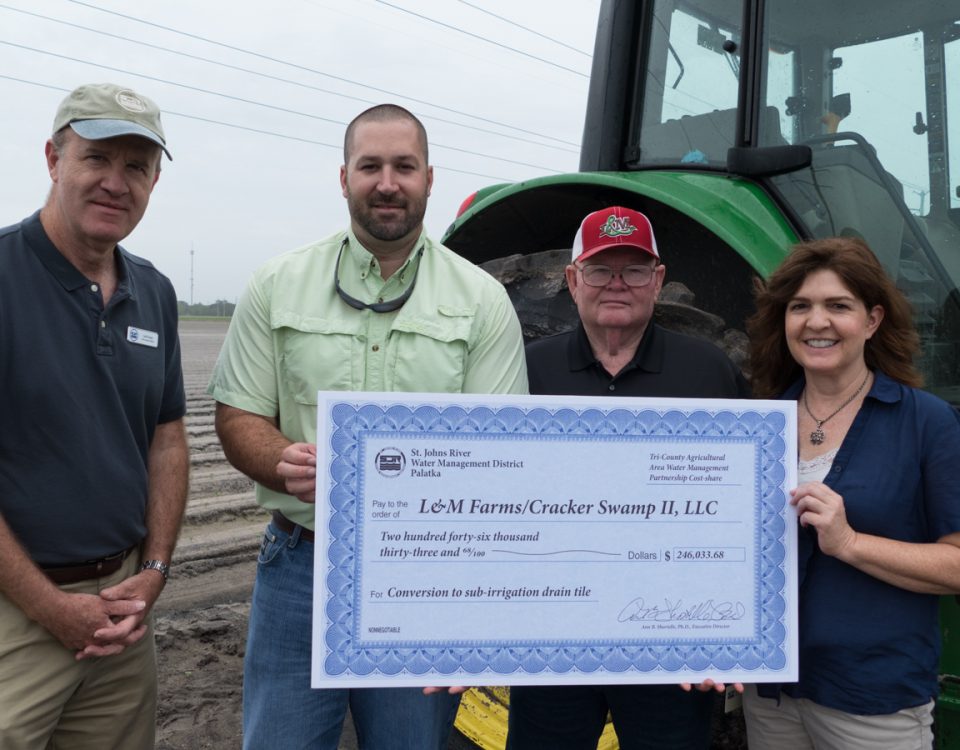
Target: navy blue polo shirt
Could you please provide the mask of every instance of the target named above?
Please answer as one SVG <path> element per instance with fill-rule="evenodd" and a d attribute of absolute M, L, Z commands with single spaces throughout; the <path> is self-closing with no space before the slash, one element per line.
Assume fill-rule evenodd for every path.
<path fill-rule="evenodd" d="M 569 395 L 647 397 L 750 398 L 749 387 L 739 370 L 720 349 L 706 341 L 668 330 L 652 323 L 647 328 L 631 361 L 615 377 L 609 374 L 594 354 L 582 324 L 571 331 L 539 339 L 527 345 L 526 356 L 530 393 L 542 395 Z"/>
<path fill-rule="evenodd" d="M 887 714 L 926 703 L 936 696 L 940 649 L 939 596 L 912 592 L 886 583 L 819 551 L 814 530 L 800 528 L 798 536 L 799 586 L 799 683 L 783 687 L 788 694 L 809 699 L 824 706 L 856 714 Z M 824 482 L 842 497 L 848 522 L 855 531 L 911 543 L 928 543 L 960 530 L 960 490 L 957 483 L 957 468 L 960 464 L 960 416 L 950 405 L 931 394 L 903 385 L 876 371 L 875 382 L 842 443 Z M 797 399 L 804 385 L 802 379 L 785 392 L 784 399 Z M 760 686 L 762 694 L 770 694 L 770 687 Z"/>
<path fill-rule="evenodd" d="M 119 286 L 104 310 L 99 289 L 59 253 L 44 231 L 37 213 L 17 225 L 0 229 L 0 514 L 38 565 L 66 565 L 104 557 L 139 543 L 145 535 L 148 451 L 157 424 L 179 419 L 186 413 L 177 326 L 176 297 L 171 282 L 147 261 L 116 248 Z"/>

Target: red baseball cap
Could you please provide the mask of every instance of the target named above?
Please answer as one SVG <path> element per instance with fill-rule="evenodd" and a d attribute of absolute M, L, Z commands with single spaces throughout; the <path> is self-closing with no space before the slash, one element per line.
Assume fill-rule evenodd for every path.
<path fill-rule="evenodd" d="M 643 213 L 627 208 L 616 206 L 596 211 L 586 216 L 580 226 L 574 239 L 572 254 L 572 261 L 582 261 L 606 249 L 621 246 L 635 247 L 646 252 L 659 260 L 659 254 L 651 222 Z"/>

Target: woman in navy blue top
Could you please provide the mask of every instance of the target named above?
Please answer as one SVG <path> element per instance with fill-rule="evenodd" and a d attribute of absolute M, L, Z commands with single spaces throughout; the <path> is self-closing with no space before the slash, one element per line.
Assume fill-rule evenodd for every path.
<path fill-rule="evenodd" d="M 799 486 L 791 494 L 799 518 L 799 683 L 747 688 L 744 703 L 750 749 L 767 748 L 931 748 L 931 729 L 939 656 L 938 597 L 960 591 L 960 415 L 947 403 L 919 389 L 921 378 L 913 363 L 919 347 L 908 304 L 866 245 L 858 239 L 837 238 L 800 244 L 757 292 L 757 312 L 749 322 L 754 395 L 798 401 Z"/>

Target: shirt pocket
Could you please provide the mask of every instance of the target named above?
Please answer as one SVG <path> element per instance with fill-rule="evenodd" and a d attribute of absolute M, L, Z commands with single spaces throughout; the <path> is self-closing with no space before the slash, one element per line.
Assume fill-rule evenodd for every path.
<path fill-rule="evenodd" d="M 361 379 L 357 376 L 360 333 L 347 321 L 303 316 L 280 312 L 270 321 L 278 342 L 278 372 L 281 385 L 297 403 L 316 406 L 318 390 L 344 391 L 356 390 Z"/>
<path fill-rule="evenodd" d="M 462 393 L 470 341 L 475 322 L 476 310 L 442 305 L 437 308 L 437 314 L 428 318 L 419 317 L 397 318 L 391 331 L 388 361 L 392 364 L 386 375 L 388 388 L 393 391 Z"/>

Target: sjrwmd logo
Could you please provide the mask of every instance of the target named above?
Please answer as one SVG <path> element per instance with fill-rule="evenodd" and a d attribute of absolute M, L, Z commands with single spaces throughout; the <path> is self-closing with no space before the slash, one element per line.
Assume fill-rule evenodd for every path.
<path fill-rule="evenodd" d="M 375 457 L 375 465 L 377 470 L 382 476 L 391 478 L 400 475 L 405 468 L 406 460 L 405 455 L 399 449 L 393 448 L 384 448 Z"/>

